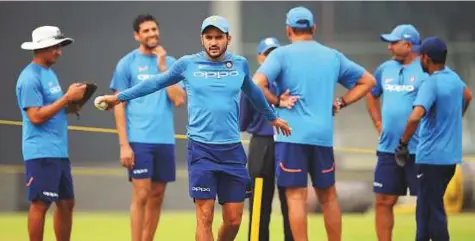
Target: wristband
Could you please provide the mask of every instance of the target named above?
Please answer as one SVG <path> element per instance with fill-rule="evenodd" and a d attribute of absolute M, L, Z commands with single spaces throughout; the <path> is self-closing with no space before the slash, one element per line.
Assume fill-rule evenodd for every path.
<path fill-rule="evenodd" d="M 404 142 L 403 142 L 401 138 L 399 141 L 399 144 L 402 146 L 406 146 L 409 144 Z"/>
<path fill-rule="evenodd" d="M 343 108 L 348 104 L 344 101 L 343 97 L 340 97 L 336 99 L 337 105 L 340 107 L 338 108 Z"/>

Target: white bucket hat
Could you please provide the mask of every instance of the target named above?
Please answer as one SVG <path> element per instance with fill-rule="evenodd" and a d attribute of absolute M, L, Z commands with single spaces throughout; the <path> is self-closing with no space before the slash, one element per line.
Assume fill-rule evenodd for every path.
<path fill-rule="evenodd" d="M 63 35 L 58 27 L 52 26 L 42 26 L 33 30 L 32 35 L 32 42 L 26 42 L 22 43 L 21 48 L 25 50 L 34 50 L 41 49 L 53 46 L 60 44 L 63 46 L 65 46 L 73 43 L 75 41 L 71 38 L 68 38 Z"/>

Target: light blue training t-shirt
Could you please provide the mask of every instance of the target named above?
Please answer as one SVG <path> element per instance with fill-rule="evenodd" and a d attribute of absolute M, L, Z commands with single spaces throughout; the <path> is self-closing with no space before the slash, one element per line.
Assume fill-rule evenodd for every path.
<path fill-rule="evenodd" d="M 27 115 L 26 110 L 31 107 L 40 107 L 52 104 L 63 96 L 63 92 L 55 72 L 50 68 L 46 68 L 35 63 L 29 63 L 22 71 L 19 76 L 16 87 L 17 104 L 21 110 L 23 127 L 22 130 L 22 154 L 25 161 L 41 158 L 68 158 L 68 126 L 66 110 L 65 107 L 50 119 L 39 125 L 34 125 L 29 119 Z"/>
<path fill-rule="evenodd" d="M 148 81 L 144 81 L 131 88 L 119 93 L 118 97 L 119 101 L 125 101 L 149 94 L 183 80 L 188 99 L 188 118 L 187 135 L 191 140 L 209 144 L 224 144 L 237 143 L 241 141 L 238 122 L 239 118 L 239 99 L 241 91 L 247 95 L 257 110 L 264 114 L 269 122 L 276 119 L 275 113 L 268 104 L 260 88 L 253 83 L 249 71 L 248 61 L 243 57 L 229 53 L 225 54 L 224 59 L 220 61 L 212 61 L 207 58 L 204 51 L 196 54 L 184 56 L 175 62 L 166 73 L 153 76 Z"/>
<path fill-rule="evenodd" d="M 420 88 L 413 106 L 422 106 L 426 112 L 420 123 L 419 142 L 416 154 L 416 164 L 450 165 L 462 163 L 462 129 L 463 95 L 466 85 L 457 74 L 448 67 L 445 67 L 445 69 L 435 72 L 426 79 Z"/>
<path fill-rule="evenodd" d="M 332 111 L 335 91 L 337 82 L 347 88 L 352 88 L 365 72 L 364 68 L 350 60 L 337 50 L 327 47 L 315 41 L 300 41 L 278 48 L 271 52 L 265 61 L 256 72 L 266 75 L 270 86 L 275 81 L 279 89 L 284 91 L 288 88 L 291 95 L 300 97 L 292 109 L 281 108 L 277 109 L 278 116 L 288 121 L 289 125 L 293 127 L 291 136 L 285 136 L 281 134 L 276 136 L 276 142 L 282 142 L 332 147 L 334 130 L 333 116 Z"/>
<path fill-rule="evenodd" d="M 125 109 L 126 113 L 127 134 L 129 142 L 159 144 L 175 144 L 175 134 L 173 104 L 167 95 L 166 88 L 145 96 L 128 101 Z M 157 57 L 154 55 L 145 55 L 136 49 L 124 56 L 118 63 L 113 76 L 110 86 L 111 89 L 119 92 L 132 87 L 143 81 L 147 81 L 160 72 L 157 65 Z M 167 69 L 171 67 L 176 59 L 167 55 L 166 60 Z"/>

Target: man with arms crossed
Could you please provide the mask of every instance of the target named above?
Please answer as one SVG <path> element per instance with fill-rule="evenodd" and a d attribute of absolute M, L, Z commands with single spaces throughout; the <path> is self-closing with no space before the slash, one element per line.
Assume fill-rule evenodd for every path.
<path fill-rule="evenodd" d="M 380 137 L 377 152 L 378 159 L 374 174 L 373 190 L 376 194 L 375 209 L 375 219 L 376 231 L 379 241 L 391 241 L 394 222 L 393 206 L 397 203 L 399 196 L 405 196 L 409 187 L 410 195 L 417 196 L 417 184 L 415 162 L 415 154 L 418 141 L 418 134 L 414 135 L 409 143 L 410 159 L 403 168 L 396 163 L 394 151 L 398 144 L 398 140 L 404 130 L 404 125 L 412 110 L 412 106 L 420 86 L 427 75 L 423 72 L 417 52 L 420 45 L 420 36 L 414 25 L 405 24 L 397 26 L 390 34 L 381 34 L 380 39 L 388 43 L 388 49 L 392 55 L 392 59 L 381 64 L 375 71 L 376 85 L 367 96 L 367 105 L 369 113 Z M 382 107 L 379 99 L 383 99 Z"/>
<path fill-rule="evenodd" d="M 115 107 L 115 119 L 119 138 L 120 150 L 120 159 L 121 165 L 127 168 L 133 187 L 132 199 L 130 208 L 132 241 L 152 241 L 159 221 L 161 208 L 167 183 L 175 181 L 175 144 L 173 114 L 173 105 L 180 106 L 184 103 L 185 92 L 182 87 L 177 84 L 143 97 L 120 104 Z M 150 78 L 157 73 L 163 73 L 171 66 L 175 59 L 166 55 L 164 48 L 159 44 L 159 28 L 158 23 L 152 15 L 144 14 L 136 17 L 133 24 L 135 38 L 140 44 L 138 48 L 128 53 L 118 63 L 110 87 L 114 92 L 120 92 Z"/>
<path fill-rule="evenodd" d="M 252 135 L 249 145 L 248 158 L 248 169 L 254 188 L 256 178 L 262 178 L 263 180 L 259 228 L 259 241 L 269 241 L 269 227 L 275 187 L 274 134 L 273 128 L 262 114 L 257 112 L 245 95 L 241 95 L 241 100 L 240 105 L 241 109 L 239 122 L 241 131 L 246 131 Z M 257 61 L 259 65 L 263 63 L 268 54 L 280 46 L 280 44 L 276 38 L 270 37 L 261 40 L 258 45 L 257 52 Z M 284 236 L 286 241 L 293 241 L 288 220 L 288 209 L 284 190 L 280 187 L 278 191 L 283 219 Z M 251 240 L 251 227 L 252 223 L 253 207 L 255 190 L 249 199 L 250 205 L 250 218 L 248 235 L 248 239 Z M 276 107 L 283 108 L 291 108 L 295 102 L 296 98 L 287 98 L 279 103 Z M 275 86 L 271 85 L 271 91 L 275 92 Z M 289 97 L 286 93 L 282 98 Z"/>
<path fill-rule="evenodd" d="M 74 39 L 64 37 L 59 28 L 52 26 L 42 26 L 32 31 L 32 42 L 26 42 L 21 45 L 22 49 L 33 51 L 34 55 L 33 60 L 22 71 L 19 76 L 16 87 L 17 102 L 22 114 L 22 152 L 25 163 L 27 194 L 30 205 L 28 216 L 28 232 L 30 241 L 42 241 L 43 237 L 46 212 L 53 201 L 56 205 L 54 212 L 54 228 L 57 241 L 69 241 L 71 236 L 74 202 L 74 191 L 68 149 L 68 130 L 67 113 L 73 113 L 66 109 L 69 102 L 80 100 L 83 96 L 87 85 L 77 84 L 72 84 L 64 95 L 57 76 L 51 66 L 55 64 L 62 53 L 62 47 L 72 44 Z"/>
<path fill-rule="evenodd" d="M 183 80 L 188 97 L 188 113 L 189 117 L 188 130 L 188 163 L 190 196 L 194 199 L 197 219 L 196 240 L 201 241 L 213 240 L 212 226 L 216 194 L 223 209 L 223 222 L 218 235 L 218 241 L 227 241 L 234 240 L 239 229 L 243 212 L 244 202 L 250 191 L 250 179 L 246 166 L 246 156 L 241 142 L 238 123 L 239 107 L 239 95 L 242 90 L 251 100 L 257 109 L 265 115 L 267 120 L 280 131 L 286 135 L 290 135 L 290 128 L 284 120 L 277 118 L 265 99 L 261 91 L 252 81 L 247 60 L 243 57 L 229 53 L 226 49 L 231 39 L 227 20 L 219 16 L 211 16 L 204 20 L 201 29 L 201 40 L 204 51 L 199 53 L 182 57 L 173 64 L 169 70 L 120 93 L 113 95 L 102 96 L 97 99 L 98 105 L 105 103 L 110 107 L 122 102 L 131 100 L 154 92 Z"/>
<path fill-rule="evenodd" d="M 277 185 L 286 188 L 286 194 L 289 210 L 289 217 L 294 241 L 307 241 L 307 212 L 306 208 L 307 194 L 307 173 L 309 173 L 319 201 L 322 207 L 328 240 L 333 241 L 341 241 L 341 213 L 337 200 L 333 146 L 333 114 L 337 112 L 342 108 L 357 101 L 366 95 L 376 83 L 373 76 L 360 66 L 350 60 L 337 50 L 326 47 L 315 41 L 313 37 L 316 28 L 314 24 L 313 14 L 307 9 L 303 7 L 296 7 L 287 12 L 286 31 L 291 44 L 280 47 L 272 52 L 258 70 L 254 77 L 254 81 L 262 87 L 269 102 L 276 105 L 280 100 L 268 90 L 268 86 L 275 81 L 278 89 L 289 89 L 291 95 L 299 98 L 292 109 L 281 108 L 277 110 L 279 116 L 289 121 L 292 126 L 298 126 L 289 137 L 280 135 L 276 136 L 276 161 Z M 350 90 L 343 96 L 334 101 L 334 94 L 337 82 Z"/>
<path fill-rule="evenodd" d="M 413 105 L 413 109 L 395 152 L 397 158 L 402 165 L 410 160 L 408 147 L 411 138 L 417 130 L 420 123 L 418 144 L 416 154 L 418 189 L 416 212 L 416 220 L 417 224 L 416 241 L 450 241 L 443 198 L 446 189 L 455 172 L 456 165 L 462 163 L 462 119 L 472 98 L 472 94 L 459 76 L 446 65 L 447 47 L 443 40 L 436 37 L 428 37 L 422 43 L 420 52 L 422 68 L 429 76 L 420 87 Z"/>

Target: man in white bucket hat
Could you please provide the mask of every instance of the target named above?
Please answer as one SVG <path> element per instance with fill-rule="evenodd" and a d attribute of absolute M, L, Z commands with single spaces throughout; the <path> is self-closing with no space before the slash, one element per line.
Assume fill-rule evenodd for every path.
<path fill-rule="evenodd" d="M 75 41 L 71 38 L 65 37 L 61 32 L 59 28 L 54 26 L 41 26 L 32 31 L 32 42 L 24 42 L 21 46 L 22 49 L 27 50 L 35 50 L 42 49 L 58 45 L 63 46 L 63 47 L 71 44 Z"/>
<path fill-rule="evenodd" d="M 20 48 L 27 50 L 32 50 L 34 54 L 33 60 L 21 71 L 17 83 L 16 90 L 17 102 L 22 114 L 23 127 L 22 140 L 22 152 L 25 165 L 27 194 L 30 205 L 28 216 L 29 241 L 42 241 L 45 221 L 45 215 L 51 203 L 55 201 L 56 207 L 54 215 L 54 227 L 57 241 L 70 241 L 74 201 L 74 192 L 68 150 L 68 139 L 67 106 L 69 102 L 80 100 L 83 96 L 86 88 L 85 84 L 72 84 L 64 95 L 55 73 L 51 67 L 62 53 L 62 47 L 73 43 L 73 39 L 64 37 L 59 28 L 52 26 L 42 26 L 32 31 L 32 41 L 23 43 Z"/>

